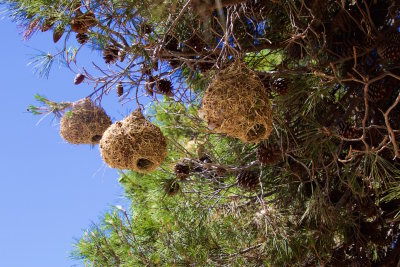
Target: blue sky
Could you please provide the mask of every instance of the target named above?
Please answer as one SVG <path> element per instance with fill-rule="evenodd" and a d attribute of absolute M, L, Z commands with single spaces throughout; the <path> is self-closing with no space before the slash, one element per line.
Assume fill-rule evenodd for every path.
<path fill-rule="evenodd" d="M 123 192 L 117 181 L 118 173 L 103 164 L 97 147 L 69 145 L 63 141 L 59 135 L 58 121 L 48 117 L 37 126 L 40 117 L 26 113 L 26 107 L 30 104 L 34 104 L 34 93 L 40 93 L 53 100 L 77 100 L 89 94 L 92 88 L 87 84 L 76 86 L 73 83 L 74 74 L 62 67 L 54 66 L 49 79 L 39 79 L 27 65 L 36 48 L 46 51 L 55 49 L 50 33 L 34 35 L 30 41 L 23 42 L 16 25 L 3 18 L 0 22 L 0 33 L 2 37 L 0 44 L 0 72 L 1 86 L 0 118 L 2 126 L 0 132 L 0 230 L 0 266 L 9 267 L 49 267 L 82 266 L 79 262 L 73 261 L 69 257 L 74 239 L 79 237 L 84 229 L 97 220 L 109 207 L 123 203 Z M 127 114 L 127 108 L 119 107 L 116 96 L 109 95 L 103 104 L 107 111 L 114 118 L 120 119 L 122 114 Z M 96 53 L 88 56 L 99 57 Z"/>

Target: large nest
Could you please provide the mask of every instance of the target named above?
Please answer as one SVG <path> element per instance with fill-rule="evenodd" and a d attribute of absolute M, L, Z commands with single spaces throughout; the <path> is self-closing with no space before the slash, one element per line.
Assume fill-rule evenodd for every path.
<path fill-rule="evenodd" d="M 136 110 L 124 119 L 115 123 L 108 128 L 104 134 L 100 142 L 101 155 L 106 163 L 113 168 L 124 169 L 128 169 L 142 173 L 147 173 L 152 171 L 158 167 L 163 161 L 167 154 L 167 142 L 160 129 L 145 119 L 140 110 Z"/>
<path fill-rule="evenodd" d="M 238 138 L 247 143 L 255 143 L 268 138 L 272 130 L 272 124 L 273 120 L 270 105 L 270 101 L 263 85 L 256 74 L 241 63 L 235 63 L 218 73 L 205 92 L 202 102 L 202 109 L 199 114 L 202 117 L 207 121 L 208 126 L 213 132 L 226 134 L 232 137 Z"/>
<path fill-rule="evenodd" d="M 60 134 L 68 143 L 75 144 L 92 144 L 90 145 L 98 144 L 104 132 L 112 123 L 110 118 L 103 109 L 95 105 L 89 97 L 76 103 L 62 118 L 60 124 Z"/>

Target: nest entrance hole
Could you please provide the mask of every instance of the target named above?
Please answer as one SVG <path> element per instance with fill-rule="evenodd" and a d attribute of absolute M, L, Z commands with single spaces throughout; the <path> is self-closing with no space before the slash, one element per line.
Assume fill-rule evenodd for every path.
<path fill-rule="evenodd" d="M 102 136 L 103 135 L 93 135 L 91 139 L 93 143 L 97 143 L 101 140 Z"/>
<path fill-rule="evenodd" d="M 143 158 L 139 158 L 137 161 L 136 165 L 138 169 L 142 170 L 146 170 L 152 167 L 154 163 L 151 161 L 147 159 Z"/>
<path fill-rule="evenodd" d="M 251 128 L 247 133 L 247 139 L 248 141 L 252 141 L 257 139 L 265 135 L 266 133 L 266 129 L 264 125 L 262 124 L 257 124 Z"/>

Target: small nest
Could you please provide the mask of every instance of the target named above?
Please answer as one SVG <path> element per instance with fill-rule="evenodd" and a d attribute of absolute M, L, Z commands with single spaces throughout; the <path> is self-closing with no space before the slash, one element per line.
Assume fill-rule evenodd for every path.
<path fill-rule="evenodd" d="M 103 159 L 111 168 L 128 169 L 141 173 L 147 173 L 156 169 L 163 161 L 167 154 L 167 141 L 158 127 L 150 123 L 142 114 L 140 110 L 133 112 L 126 118 L 111 125 L 105 132 L 100 142 L 100 148 Z"/>
<path fill-rule="evenodd" d="M 95 105 L 90 98 L 86 98 L 73 106 L 72 109 L 63 116 L 60 123 L 60 134 L 68 143 L 75 144 L 89 144 L 93 145 L 98 144 L 104 132 L 112 123 L 110 118 L 103 109 Z"/>
<path fill-rule="evenodd" d="M 272 130 L 272 126 L 273 120 L 270 101 L 263 85 L 256 74 L 241 63 L 235 63 L 218 73 L 207 89 L 202 100 L 203 104 L 202 108 L 198 114 L 205 119 L 208 125 L 209 129 L 216 133 L 222 133 L 232 137 L 238 138 L 246 143 L 255 143 L 268 138 Z"/>

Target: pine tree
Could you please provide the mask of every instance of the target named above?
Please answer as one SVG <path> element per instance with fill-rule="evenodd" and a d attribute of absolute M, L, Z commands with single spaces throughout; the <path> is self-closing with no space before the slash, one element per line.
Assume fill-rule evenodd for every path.
<path fill-rule="evenodd" d="M 93 86 L 93 95 L 100 99 L 118 84 L 125 85 L 121 98 L 132 99 L 132 107 L 139 108 L 144 94 L 152 104 L 145 113 L 162 131 L 168 140 L 168 156 L 157 171 L 145 175 L 131 172 L 122 175 L 120 182 L 132 203 L 128 212 L 118 207 L 106 214 L 101 222 L 83 235 L 76 245 L 75 256 L 92 266 L 323 266 L 397 266 L 400 258 L 400 232 L 398 220 L 400 199 L 399 142 L 399 99 L 400 73 L 397 65 L 398 35 L 400 2 L 385 0 L 346 1 L 326 0 L 294 1 L 288 0 L 208 1 L 79 1 L 10 0 L 2 1 L 12 18 L 25 29 L 25 39 L 35 33 L 51 29 L 57 46 L 62 46 L 60 54 L 40 56 L 37 61 L 43 63 L 39 73 L 47 76 L 52 62 L 58 58 L 77 73 L 84 68 L 74 69 L 80 53 L 67 53 L 74 46 L 89 45 L 103 54 L 93 73 L 83 73 L 86 82 Z M 29 110 L 35 114 L 53 113 L 60 116 L 75 104 L 70 102 L 56 103 L 40 96 L 41 107 L 30 106 Z M 257 184 L 254 190 L 243 190 L 240 175 L 251 170 L 257 172 Z M 215 92 L 217 85 L 220 95 L 211 99 L 216 110 L 203 110 L 203 101 L 208 92 Z M 233 125 L 244 132 L 242 140 L 232 137 L 232 131 L 220 131 Z M 185 162 L 184 179 L 177 178 L 174 168 L 180 162 Z M 245 134 L 269 137 L 258 144 Z M 258 114 L 266 114 L 273 119 L 273 128 L 263 123 L 266 118 Z M 71 31 L 91 38 L 69 38 Z M 235 96 L 240 90 L 241 98 Z"/>

